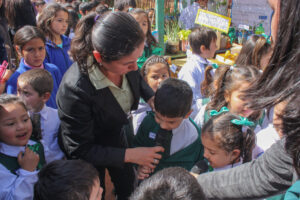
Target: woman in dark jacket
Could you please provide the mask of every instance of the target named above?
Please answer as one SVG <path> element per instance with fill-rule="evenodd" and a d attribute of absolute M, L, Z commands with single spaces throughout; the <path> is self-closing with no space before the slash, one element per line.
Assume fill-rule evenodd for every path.
<path fill-rule="evenodd" d="M 61 133 L 59 138 L 61 146 L 69 159 L 83 159 L 93 164 L 98 170 L 100 174 L 101 185 L 104 186 L 104 172 L 107 167 L 114 184 L 116 193 L 119 199 L 127 199 L 133 190 L 133 185 L 135 178 L 132 166 L 132 163 L 145 165 L 153 169 L 158 162 L 161 156 L 158 152 L 164 151 L 162 147 L 146 148 L 128 148 L 128 143 L 124 128 L 130 121 L 130 111 L 137 108 L 140 96 L 150 104 L 153 100 L 153 92 L 143 79 L 137 70 L 137 60 L 143 52 L 144 44 L 144 38 L 143 33 L 138 24 L 129 14 L 121 12 L 109 13 L 103 20 L 93 13 L 86 16 L 79 21 L 71 47 L 71 54 L 75 62 L 65 74 L 57 94 L 57 100 L 58 110 L 61 121 Z"/>

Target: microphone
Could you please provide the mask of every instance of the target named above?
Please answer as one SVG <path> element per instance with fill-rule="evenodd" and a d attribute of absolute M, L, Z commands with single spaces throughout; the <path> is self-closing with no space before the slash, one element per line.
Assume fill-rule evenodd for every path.
<path fill-rule="evenodd" d="M 207 172 L 209 167 L 208 168 L 208 164 L 205 160 L 201 160 L 199 161 L 194 165 L 190 171 L 193 173 L 197 174 L 201 174 Z"/>
<path fill-rule="evenodd" d="M 160 146 L 165 147 L 167 145 L 168 139 L 167 137 L 170 131 L 168 131 L 164 129 L 160 128 L 157 133 L 155 140 L 156 146 Z"/>

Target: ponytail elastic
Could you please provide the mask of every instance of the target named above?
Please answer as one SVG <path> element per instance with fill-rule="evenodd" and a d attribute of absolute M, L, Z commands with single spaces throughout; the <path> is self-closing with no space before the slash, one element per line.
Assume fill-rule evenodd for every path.
<path fill-rule="evenodd" d="M 228 108 L 224 106 L 224 107 L 221 108 L 219 112 L 215 110 L 211 110 L 210 113 L 211 118 L 213 116 L 217 116 L 223 113 L 228 112 L 229 112 L 229 109 Z"/>
<path fill-rule="evenodd" d="M 95 23 L 100 17 L 100 15 L 96 15 L 94 19 Z"/>
<path fill-rule="evenodd" d="M 245 117 L 240 116 L 240 119 L 235 119 L 231 120 L 232 123 L 236 125 L 246 126 L 250 127 L 255 125 L 255 123 L 251 121 L 250 121 Z"/>

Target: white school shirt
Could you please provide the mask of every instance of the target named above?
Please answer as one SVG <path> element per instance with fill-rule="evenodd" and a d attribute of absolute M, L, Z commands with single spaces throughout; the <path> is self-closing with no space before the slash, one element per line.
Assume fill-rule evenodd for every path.
<path fill-rule="evenodd" d="M 237 163 L 232 164 L 234 165 L 230 164 L 223 167 L 218 168 L 214 168 L 213 172 L 220 171 L 233 168 L 242 164 L 243 164 L 243 162 L 242 158 L 239 159 L 241 160 Z"/>
<path fill-rule="evenodd" d="M 205 69 L 207 65 L 212 64 L 206 59 L 205 59 L 198 55 L 194 54 L 193 53 L 184 65 L 178 74 L 178 78 L 187 82 L 192 89 L 193 93 L 193 105 L 196 103 L 197 99 L 201 99 L 204 97 L 201 93 L 201 84 L 205 77 Z"/>
<path fill-rule="evenodd" d="M 134 135 L 136 135 L 139 127 L 141 124 L 143 120 L 147 115 L 147 111 L 151 111 L 152 110 L 149 104 L 145 102 L 141 102 L 141 100 L 138 106 L 138 109 L 132 112 L 132 118 L 133 116 L 132 120 L 134 132 Z"/>
<path fill-rule="evenodd" d="M 45 105 L 41 111 L 39 112 L 41 116 L 41 121 L 42 139 L 39 141 L 43 144 L 46 163 L 48 163 L 55 160 L 60 160 L 64 157 L 64 153 L 61 150 L 58 144 L 57 137 L 60 125 L 60 121 L 57 110 L 53 108 L 51 108 Z M 30 113 L 31 116 L 34 113 Z"/>
<path fill-rule="evenodd" d="M 172 134 L 173 134 L 171 142 L 170 151 L 170 155 L 171 155 L 187 147 L 197 140 L 198 136 L 198 132 L 197 129 L 191 121 L 187 118 L 188 119 L 184 119 L 181 123 L 180 126 L 175 129 L 172 130 Z"/>
<path fill-rule="evenodd" d="M 32 200 L 33 198 L 34 185 L 37 181 L 38 179 L 37 173 L 38 175 L 38 171 L 29 172 L 29 171 L 22 169 L 21 168 L 16 171 L 16 175 L 10 172 L 6 167 L 1 164 L 0 165 L 0 200 Z M 20 151 L 24 152 L 25 150 L 25 146 L 13 146 L 5 144 L 0 142 L 0 152 L 8 156 L 17 157 Z M 30 140 L 29 139 L 28 144 L 33 145 L 37 142 L 35 142 Z"/>
<path fill-rule="evenodd" d="M 280 140 L 280 138 L 273 125 L 274 124 L 269 124 L 269 126 L 265 129 L 262 130 L 256 135 L 257 139 L 257 146 L 258 146 L 265 151 L 268 149 L 275 143 L 279 140 Z"/>

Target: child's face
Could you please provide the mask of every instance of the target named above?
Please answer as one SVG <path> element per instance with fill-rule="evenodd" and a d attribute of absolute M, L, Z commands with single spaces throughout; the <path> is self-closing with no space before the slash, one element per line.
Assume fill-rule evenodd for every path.
<path fill-rule="evenodd" d="M 27 144 L 30 137 L 32 133 L 32 124 L 27 112 L 22 105 L 18 104 L 12 104 L 14 103 L 10 104 L 6 104 L 6 105 L 2 107 L 4 108 L 1 114 L 0 127 L 0 139 L 3 143 L 14 146 L 24 146 Z"/>
<path fill-rule="evenodd" d="M 59 36 L 65 34 L 66 30 L 67 32 L 68 24 L 68 17 L 69 17 L 67 12 L 60 10 L 62 11 L 58 11 L 51 24 L 51 29 L 54 35 Z"/>
<path fill-rule="evenodd" d="M 213 58 L 217 49 L 217 47 L 216 40 L 212 40 L 210 44 L 209 49 L 205 48 L 205 46 L 203 45 L 201 45 L 201 57 L 209 59 L 209 58 Z"/>
<path fill-rule="evenodd" d="M 216 142 L 209 136 L 205 134 L 202 134 L 201 138 L 203 146 L 204 146 L 204 157 L 209 161 L 210 165 L 214 168 L 219 168 L 224 167 L 227 165 L 231 164 L 236 160 L 239 155 L 239 153 L 235 153 L 240 150 L 235 150 L 232 152 L 230 152 L 230 153 L 220 148 Z"/>
<path fill-rule="evenodd" d="M 228 105 L 229 110 L 233 113 L 239 115 L 243 117 L 249 117 L 254 111 L 245 106 L 245 105 L 247 102 L 240 99 L 240 97 L 243 93 L 241 92 L 245 90 L 249 87 L 249 83 L 245 82 L 241 82 L 237 83 L 239 85 L 238 89 L 235 90 L 230 93 L 225 93 L 225 99 Z"/>
<path fill-rule="evenodd" d="M 153 90 L 155 92 L 162 81 L 168 78 L 169 78 L 169 72 L 167 66 L 161 63 L 156 63 L 158 64 L 154 64 L 150 66 L 149 65 L 149 70 L 145 78 L 145 79 L 148 84 Z"/>
<path fill-rule="evenodd" d="M 18 81 L 17 83 L 18 91 L 18 96 L 21 97 L 25 104 L 28 109 L 29 110 L 33 112 L 39 112 L 43 107 L 45 103 L 45 100 L 44 95 L 42 95 L 40 96 L 38 92 L 34 90 L 32 86 L 22 81 Z"/>
<path fill-rule="evenodd" d="M 168 130 L 172 130 L 178 128 L 183 120 L 184 119 L 188 117 L 188 116 L 184 118 L 182 117 L 173 117 L 175 118 L 166 117 L 160 114 L 159 112 L 155 111 L 155 121 L 159 124 L 162 129 Z"/>
<path fill-rule="evenodd" d="M 279 117 L 282 115 L 285 108 L 287 104 L 286 100 L 281 102 L 275 105 L 274 109 L 273 118 L 273 123 L 274 127 L 280 138 L 284 137 L 283 136 L 283 132 L 282 129 L 283 124 L 281 123 L 283 123 L 281 118 Z"/>
<path fill-rule="evenodd" d="M 145 36 L 146 36 L 148 29 L 148 23 L 147 16 L 143 14 L 136 14 L 138 15 L 133 15 L 133 16 L 139 24 Z"/>
<path fill-rule="evenodd" d="M 94 181 L 94 185 L 93 185 L 89 200 L 101 200 L 102 196 L 103 189 L 100 185 L 100 183 L 99 179 Z"/>
<path fill-rule="evenodd" d="M 39 67 L 42 65 L 46 55 L 45 45 L 42 39 L 38 38 L 35 38 L 31 40 L 24 45 L 22 50 L 21 51 L 21 55 L 24 59 L 28 65 L 35 67 Z"/>

